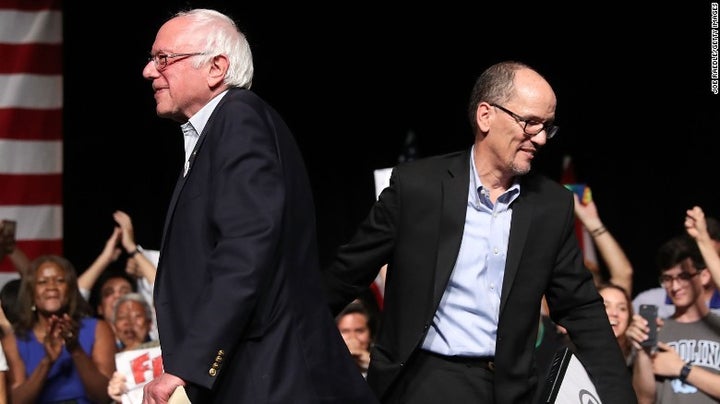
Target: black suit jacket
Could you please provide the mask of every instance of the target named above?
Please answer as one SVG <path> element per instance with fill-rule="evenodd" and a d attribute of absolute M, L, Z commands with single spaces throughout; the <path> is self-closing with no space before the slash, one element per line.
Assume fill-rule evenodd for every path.
<path fill-rule="evenodd" d="M 403 367 L 421 345 L 445 290 L 460 248 L 468 199 L 470 154 L 466 151 L 416 161 L 398 166 L 392 172 L 389 187 L 384 190 L 356 234 L 348 244 L 340 247 L 336 260 L 327 270 L 325 282 L 332 309 L 335 313 L 350 299 L 370 284 L 383 264 L 388 262 L 381 327 L 372 352 L 368 381 L 381 399 L 403 376 Z M 595 288 L 590 272 L 584 267 L 581 254 L 574 232 L 574 215 L 572 194 L 562 186 L 539 175 L 531 173 L 521 178 L 521 193 L 514 203 L 502 292 L 496 344 L 495 396 L 497 403 L 530 403 L 537 383 L 534 355 L 542 295 L 546 294 L 553 319 L 566 327 L 577 347 L 579 356 L 594 379 L 604 403 L 632 403 L 636 401 L 630 378 L 607 318 L 602 300 Z"/>
<path fill-rule="evenodd" d="M 351 358 L 322 295 L 318 265 L 314 207 L 310 185 L 300 152 L 291 133 L 279 115 L 252 91 L 232 88 L 222 99 L 210 117 L 194 150 L 187 175 L 178 179 L 167 213 L 154 294 L 165 371 L 189 382 L 187 389 L 192 402 L 235 403 L 371 403 L 376 400 Z"/>

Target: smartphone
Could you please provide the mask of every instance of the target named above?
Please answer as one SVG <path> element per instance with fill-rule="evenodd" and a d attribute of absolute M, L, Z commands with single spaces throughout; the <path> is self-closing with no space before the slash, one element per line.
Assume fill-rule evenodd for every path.
<path fill-rule="evenodd" d="M 4 219 L 2 221 L 2 227 L 0 230 L 0 248 L 7 253 L 11 253 L 15 245 L 16 237 L 16 221 L 12 220 Z"/>
<path fill-rule="evenodd" d="M 2 229 L 1 227 L 2 235 L 2 240 L 9 242 L 14 242 L 16 233 L 16 221 L 12 220 L 4 219 L 2 221 Z"/>
<path fill-rule="evenodd" d="M 642 347 L 650 349 L 651 353 L 655 351 L 657 347 L 657 328 L 658 306 L 650 304 L 641 304 L 639 309 L 639 313 L 643 318 L 647 320 L 648 326 L 650 330 L 648 334 L 648 339 L 641 343 Z"/>
<path fill-rule="evenodd" d="M 577 184 L 566 184 L 565 187 L 570 190 L 574 192 L 578 197 L 582 204 L 585 205 L 592 201 L 592 195 L 590 187 L 585 184 L 575 183 Z"/>

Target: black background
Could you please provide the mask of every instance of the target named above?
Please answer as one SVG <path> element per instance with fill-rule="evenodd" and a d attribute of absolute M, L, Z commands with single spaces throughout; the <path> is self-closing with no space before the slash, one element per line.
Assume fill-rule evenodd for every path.
<path fill-rule="evenodd" d="M 360 2 L 285 5 L 213 1 L 152 1 L 138 9 L 105 7 L 89 14 L 86 7 L 67 7 L 64 11 L 64 202 L 64 253 L 83 271 L 101 250 L 113 227 L 112 212 L 118 208 L 131 214 L 139 244 L 158 250 L 167 203 L 183 161 L 182 135 L 177 123 L 157 117 L 150 85 L 141 74 L 159 26 L 180 8 L 209 7 L 230 14 L 246 34 L 252 47 L 256 70 L 253 88 L 285 117 L 304 153 L 315 193 L 321 260 L 326 264 L 337 246 L 348 239 L 374 200 L 373 169 L 395 165 L 407 132 L 415 132 L 420 157 L 467 148 L 473 142 L 465 112 L 469 92 L 477 75 L 492 63 L 511 58 L 529 63 L 546 76 L 558 94 L 557 121 L 560 131 L 535 160 L 534 168 L 559 180 L 564 155 L 572 155 L 577 179 L 590 185 L 602 219 L 626 251 L 635 269 L 635 293 L 656 284 L 655 251 L 662 241 L 683 230 L 684 211 L 697 203 L 710 215 L 720 217 L 717 188 L 720 97 L 710 92 L 710 1 L 686 1 L 678 5 L 626 8 L 631 3 L 581 2 L 561 6 L 536 2 L 528 6 L 476 2 L 458 7 L 446 2 L 426 5 Z"/>

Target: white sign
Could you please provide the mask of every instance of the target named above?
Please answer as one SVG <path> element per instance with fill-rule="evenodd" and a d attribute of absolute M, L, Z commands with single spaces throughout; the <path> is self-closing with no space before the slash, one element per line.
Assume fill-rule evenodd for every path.
<path fill-rule="evenodd" d="M 128 392 L 122 395 L 122 404 L 138 404 L 142 402 L 143 394 L 143 386 L 156 377 L 163 373 L 163 366 L 160 346 L 150 348 L 130 350 L 118 353 L 115 356 L 116 365 L 117 371 L 121 373 L 125 376 Z"/>
<path fill-rule="evenodd" d="M 547 390 L 543 396 L 543 403 L 570 404 L 601 404 L 601 401 L 594 385 L 581 362 L 567 347 L 556 354 L 553 363 L 548 380 Z"/>
<path fill-rule="evenodd" d="M 391 174 L 393 167 L 389 168 L 378 169 L 374 170 L 374 177 L 376 196 L 376 200 L 380 194 L 389 184 Z"/>

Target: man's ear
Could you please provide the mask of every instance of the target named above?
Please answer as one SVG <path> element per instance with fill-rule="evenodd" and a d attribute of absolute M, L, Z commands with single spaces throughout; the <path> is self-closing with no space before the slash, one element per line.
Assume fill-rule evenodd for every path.
<path fill-rule="evenodd" d="M 704 288 L 715 288 L 716 286 L 713 281 L 712 276 L 709 269 L 705 268 L 705 269 L 701 270 L 699 275 L 701 278 L 702 284 Z"/>
<path fill-rule="evenodd" d="M 207 78 L 209 87 L 214 88 L 223 84 L 226 75 L 228 70 L 229 63 L 227 57 L 224 55 L 218 55 L 213 57 L 209 63 L 209 73 Z"/>
<path fill-rule="evenodd" d="M 486 102 L 482 102 L 478 104 L 475 115 L 475 118 L 477 125 L 481 132 L 486 133 L 489 131 L 490 124 L 490 120 L 492 113 L 492 106 Z"/>

